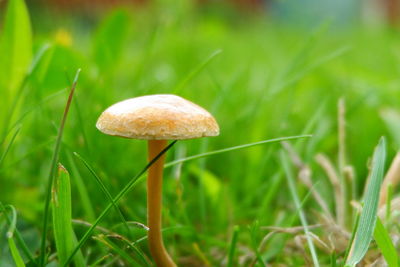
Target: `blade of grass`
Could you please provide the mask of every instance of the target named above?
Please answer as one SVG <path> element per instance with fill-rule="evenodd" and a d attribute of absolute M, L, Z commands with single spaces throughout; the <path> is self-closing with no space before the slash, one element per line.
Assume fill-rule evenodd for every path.
<path fill-rule="evenodd" d="M 232 151 L 243 149 L 260 145 L 269 143 L 273 143 L 290 140 L 304 138 L 309 138 L 313 136 L 311 135 L 300 135 L 296 136 L 282 137 L 280 138 L 270 139 L 257 142 L 240 145 L 238 146 L 230 147 L 218 150 L 208 152 L 195 155 L 180 159 L 164 164 L 164 168 L 167 168 L 180 163 L 188 161 L 206 157 Z"/>
<path fill-rule="evenodd" d="M 9 223 L 9 228 L 6 234 L 6 237 L 8 241 L 10 251 L 14 261 L 17 267 L 25 267 L 24 261 L 23 260 L 16 246 L 13 238 L 16 227 L 17 217 L 17 213 L 15 209 L 12 205 L 6 205 L 2 210 L 7 219 L 8 217 L 7 213 L 6 215 L 6 210 L 8 209 L 10 210 L 12 215 L 11 219 Z"/>
<path fill-rule="evenodd" d="M 11 139 L 0 158 L 0 168 L 5 158 L 14 142 L 21 128 L 21 126 L 18 126 L 16 130 L 11 138 Z"/>
<path fill-rule="evenodd" d="M 92 225 L 86 232 L 80 240 L 78 244 L 72 252 L 66 262 L 63 266 L 68 266 L 74 256 L 87 240 L 91 234 L 100 222 L 108 213 L 111 208 L 114 207 L 113 203 L 117 203 L 123 197 L 135 186 L 138 180 L 148 169 L 152 165 L 178 141 L 174 141 L 164 149 L 152 160 L 135 176 L 131 179 L 117 195 L 113 198 L 113 202 L 109 203 L 96 220 Z"/>
<path fill-rule="evenodd" d="M 15 264 L 16 264 L 16 267 L 25 267 L 25 264 L 15 244 L 13 237 L 11 236 L 12 237 L 8 237 L 8 241 L 9 247 L 10 250 Z"/>
<path fill-rule="evenodd" d="M 320 58 L 291 77 L 287 77 L 284 81 L 278 84 L 269 91 L 269 97 L 278 93 L 289 86 L 294 84 L 300 80 L 312 71 L 323 65 L 323 64 L 341 56 L 350 50 L 350 47 L 346 46 L 341 48 L 340 48 L 327 55 L 323 56 L 320 57 Z"/>
<path fill-rule="evenodd" d="M 8 134 L 15 126 L 19 124 L 20 119 L 17 120 L 12 127 L 8 127 L 16 111 L 20 97 L 23 94 L 27 84 L 30 78 L 36 69 L 44 55 L 50 47 L 47 43 L 41 47 L 41 48 L 37 53 L 32 61 L 32 62 L 22 82 L 19 87 L 15 96 L 12 100 L 12 102 L 7 115 L 5 119 L 3 132 L 2 136 L 2 140 L 1 144 L 4 142 L 5 138 Z"/>
<path fill-rule="evenodd" d="M 296 190 L 296 186 L 294 180 L 291 168 L 289 164 L 290 161 L 288 157 L 284 151 L 281 151 L 280 156 L 281 161 L 285 172 L 290 192 L 295 203 L 296 208 L 299 214 L 300 219 L 307 239 L 307 241 L 312 258 L 314 266 L 319 267 L 319 264 L 317 254 L 308 228 L 308 224 L 305 216 L 301 207 L 301 203 L 298 194 Z"/>
<path fill-rule="evenodd" d="M 374 233 L 374 238 L 377 244 L 389 267 L 398 267 L 399 265 L 399 261 L 396 249 L 393 243 L 387 230 L 380 219 L 378 218 L 377 217 L 376 225 Z"/>
<path fill-rule="evenodd" d="M 28 247 L 22 238 L 21 234 L 20 233 L 17 228 L 14 228 L 14 233 L 20 246 L 21 247 L 24 254 L 29 260 L 31 262 L 35 265 L 36 263 L 35 258 L 34 260 L 33 256 Z M 0 203 L 0 211 L 2 211 L 3 212 L 6 219 L 8 225 L 9 225 L 10 228 L 13 222 L 12 219 L 11 220 L 6 212 L 6 207 L 1 201 Z"/>
<path fill-rule="evenodd" d="M 186 78 L 179 83 L 173 91 L 173 94 L 179 94 L 184 87 L 197 75 L 217 56 L 223 52 L 221 51 L 223 50 L 219 49 L 215 51 L 195 69 L 190 73 L 186 76 Z"/>
<path fill-rule="evenodd" d="M 364 205 L 361 212 L 358 226 L 356 229 L 355 237 L 350 249 L 349 256 L 346 261 L 346 266 L 354 266 L 361 261 L 367 251 L 372 238 L 377 218 L 377 213 L 380 189 L 384 174 L 385 161 L 386 155 L 386 142 L 384 136 L 380 140 L 378 145 L 374 152 L 369 183 L 365 193 Z"/>
<path fill-rule="evenodd" d="M 109 254 L 108 254 L 96 260 L 93 264 L 89 265 L 89 267 L 93 267 L 97 266 L 104 261 L 113 256 L 111 253 Z"/>
<path fill-rule="evenodd" d="M 113 205 L 119 216 L 126 228 L 128 233 L 130 233 L 130 228 L 125 218 L 117 204 L 113 200 L 112 196 L 104 184 L 101 179 L 94 170 L 87 162 L 87 161 L 83 159 L 84 158 L 77 153 L 75 151 L 73 154 L 81 161 L 93 176 L 94 177 L 96 182 L 102 191 Z"/>
<path fill-rule="evenodd" d="M 71 153 L 67 153 L 67 157 L 71 170 L 72 176 L 81 200 L 82 206 L 83 209 L 88 221 L 94 221 L 95 219 L 95 215 L 92 203 L 88 192 L 85 184 L 81 176 L 71 155 Z"/>
<path fill-rule="evenodd" d="M 48 223 L 49 211 L 51 196 L 51 192 L 54 178 L 54 174 L 56 169 L 56 163 L 57 165 L 60 150 L 63 133 L 67 117 L 70 107 L 80 73 L 80 69 L 78 69 L 73 82 L 66 105 L 62 119 L 60 125 L 58 132 L 57 138 L 53 153 L 49 174 L 47 183 L 46 192 L 46 197 L 44 211 L 43 220 L 43 224 L 40 253 L 39 266 L 46 266 L 46 244 Z"/>
<path fill-rule="evenodd" d="M 355 217 L 353 230 L 351 234 L 351 236 L 349 240 L 349 244 L 346 249 L 344 258 L 343 262 L 344 263 L 339 266 L 344 266 L 345 259 L 346 260 L 349 256 L 350 252 L 352 243 L 353 243 L 355 238 L 356 230 L 358 227 L 360 218 L 360 214 L 361 213 L 357 212 Z"/>
<path fill-rule="evenodd" d="M 18 88 L 24 78 L 32 57 L 32 31 L 28 9 L 24 1 L 25 0 L 13 0 L 8 1 L 7 10 L 5 15 L 4 28 L 2 32 L 2 37 L 0 45 L 0 52 L 2 56 L 2 63 L 0 67 L 0 88 L 4 88 L 7 90 L 3 94 L 7 97 L 7 93 L 12 95 L 17 87 Z"/>
<path fill-rule="evenodd" d="M 123 259 L 125 259 L 130 265 L 131 266 L 137 266 L 137 264 L 143 265 L 143 262 L 137 262 L 137 259 L 135 259 L 128 253 L 122 249 L 116 244 L 113 242 L 106 236 L 102 234 L 93 238 L 95 239 L 106 245 L 106 246 L 110 248 Z"/>
<path fill-rule="evenodd" d="M 233 230 L 232 240 L 231 241 L 228 257 L 228 262 L 227 266 L 230 267 L 234 266 L 234 260 L 236 248 L 238 236 L 240 230 L 239 226 L 235 226 Z"/>
<path fill-rule="evenodd" d="M 262 267 L 266 267 L 267 266 L 263 259 L 259 249 L 261 245 L 259 238 L 258 239 L 260 232 L 260 225 L 258 220 L 255 220 L 250 226 L 249 224 L 250 242 L 252 250 L 254 253 L 254 259 L 252 264 L 254 264 L 258 263 L 258 265 Z"/>
<path fill-rule="evenodd" d="M 30 108 L 23 113 L 21 114 L 19 118 L 15 120 L 15 122 L 11 125 L 6 133 L 6 135 L 19 125 L 20 125 L 25 118 L 34 111 L 42 107 L 42 105 L 52 100 L 56 97 L 62 95 L 66 90 L 67 89 L 63 89 L 59 91 L 43 98 L 37 105 Z"/>
<path fill-rule="evenodd" d="M 58 170 L 58 174 L 54 182 L 52 193 L 52 206 L 53 228 L 58 257 L 60 264 L 63 264 L 66 260 L 69 254 L 77 243 L 75 234 L 72 227 L 71 189 L 70 184 L 70 176 L 66 169 L 59 163 Z M 86 266 L 82 253 L 79 251 L 74 258 L 74 266 L 81 267 Z"/>
<path fill-rule="evenodd" d="M 385 216 L 385 220 L 388 221 L 390 220 L 391 214 L 391 207 L 393 195 L 393 188 L 391 184 L 390 183 L 387 187 L 387 196 L 386 203 Z"/>
<path fill-rule="evenodd" d="M 121 236 L 122 237 L 118 236 L 118 238 L 122 240 L 127 247 L 128 248 L 130 248 L 135 251 L 135 252 L 139 257 L 146 267 L 147 266 L 151 266 L 151 262 L 150 261 L 141 250 L 140 248 L 136 246 L 136 245 L 125 238 Z M 112 237 L 116 238 L 116 236 L 109 236 Z"/>

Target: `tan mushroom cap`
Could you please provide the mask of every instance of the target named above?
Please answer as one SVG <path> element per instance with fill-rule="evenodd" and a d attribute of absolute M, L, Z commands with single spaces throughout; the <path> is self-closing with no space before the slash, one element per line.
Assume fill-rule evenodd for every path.
<path fill-rule="evenodd" d="M 102 132 L 109 135 L 138 139 L 155 140 L 178 140 L 198 138 L 202 137 L 219 135 L 219 127 L 213 116 L 203 108 L 193 103 L 178 96 L 169 94 L 162 94 L 158 95 L 151 95 L 138 97 L 125 100 L 112 105 L 103 112 L 96 123 L 96 127 Z"/>

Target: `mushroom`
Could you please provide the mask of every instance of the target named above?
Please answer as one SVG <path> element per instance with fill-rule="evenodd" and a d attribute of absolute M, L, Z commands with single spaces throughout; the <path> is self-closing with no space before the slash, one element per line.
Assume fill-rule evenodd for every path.
<path fill-rule="evenodd" d="M 191 139 L 209 136 L 217 136 L 219 133 L 219 127 L 216 121 L 212 115 L 204 109 L 197 105 L 176 95 L 167 94 L 143 96 L 129 99 L 117 103 L 108 108 L 102 113 L 97 122 L 96 127 L 102 132 L 109 135 L 135 139 L 143 139 L 148 140 L 148 160 L 150 161 L 156 157 L 167 145 L 167 140 L 180 140 Z M 165 153 L 148 170 L 147 188 L 148 232 L 148 240 L 150 252 L 157 266 L 176 266 L 166 250 L 163 243 L 161 231 L 162 182 Z"/>

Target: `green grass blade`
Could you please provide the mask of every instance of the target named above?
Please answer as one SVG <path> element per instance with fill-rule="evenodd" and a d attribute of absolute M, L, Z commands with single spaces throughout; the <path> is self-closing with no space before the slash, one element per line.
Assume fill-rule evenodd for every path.
<path fill-rule="evenodd" d="M 49 212 L 51 197 L 51 191 L 55 172 L 61 146 L 63 133 L 67 117 L 70 107 L 75 90 L 79 76 L 80 70 L 78 70 L 72 85 L 61 122 L 59 128 L 56 142 L 53 153 L 49 174 L 47 183 L 46 192 L 46 197 L 44 210 L 43 221 L 42 237 L 41 242 L 40 255 L 39 266 L 45 266 L 46 262 L 46 245 L 48 222 Z"/>
<path fill-rule="evenodd" d="M 186 78 L 179 83 L 173 91 L 174 94 L 179 94 L 184 87 L 197 75 L 217 56 L 222 53 L 222 50 L 219 49 L 219 50 L 214 51 L 207 59 L 202 62 L 199 66 L 186 76 Z"/>
<path fill-rule="evenodd" d="M 100 26 L 99 26 L 93 39 L 93 54 L 94 60 L 102 71 L 108 70 L 113 68 L 120 58 L 121 55 L 124 50 L 123 48 L 127 35 L 129 28 L 129 13 L 124 10 L 115 10 L 103 20 Z"/>
<path fill-rule="evenodd" d="M 233 230 L 233 234 L 229 250 L 228 258 L 228 262 L 227 266 L 230 267 L 234 266 L 234 260 L 236 248 L 238 236 L 240 230 L 239 226 L 235 226 Z"/>
<path fill-rule="evenodd" d="M 346 266 L 354 266 L 362 260 L 367 251 L 372 238 L 377 218 L 377 213 L 380 189 L 384 174 L 385 161 L 386 155 L 386 142 L 384 136 L 380 140 L 378 145 L 374 152 L 369 183 L 366 190 L 364 202 L 360 217 L 358 226 L 356 230 L 355 237 L 350 250 L 349 256 L 346 261 Z"/>
<path fill-rule="evenodd" d="M 137 266 L 138 262 L 125 251 L 122 249 L 116 244 L 110 240 L 107 236 L 103 235 L 100 235 L 93 238 L 104 244 L 111 249 L 118 255 L 127 262 L 128 262 L 130 266 Z M 139 262 L 140 265 L 142 265 L 142 262 Z"/>
<path fill-rule="evenodd" d="M 135 176 L 130 180 L 118 194 L 114 197 L 112 202 L 109 203 L 96 220 L 92 225 L 86 232 L 77 245 L 63 266 L 68 266 L 74 256 L 87 240 L 100 222 L 108 213 L 112 207 L 114 207 L 113 203 L 117 203 L 123 197 L 135 186 L 138 180 L 150 167 L 152 165 L 178 141 L 174 141 L 164 149 L 152 160 Z"/>
<path fill-rule="evenodd" d="M 355 238 L 356 230 L 358 227 L 360 217 L 360 213 L 356 213 L 356 217 L 355 218 L 353 230 L 352 232 L 349 240 L 349 244 L 346 249 L 344 258 L 343 263 L 348 257 L 350 253 L 351 247 L 351 246 L 353 243 Z"/>
<path fill-rule="evenodd" d="M 13 258 L 14 262 L 17 267 L 25 267 L 24 261 L 23 260 L 16 246 L 13 238 L 16 227 L 17 217 L 17 213 L 15 209 L 12 205 L 8 205 L 4 206 L 2 204 L 2 210 L 5 216 L 9 222 L 9 228 L 6 234 L 6 237 L 8 241 L 10 251 Z M 12 217 L 9 220 L 7 213 L 7 209 L 11 210 Z"/>
<path fill-rule="evenodd" d="M 5 158 L 14 142 L 21 128 L 22 127 L 18 127 L 11 138 L 11 139 L 0 158 L 0 168 Z"/>
<path fill-rule="evenodd" d="M 223 153 L 239 150 L 264 144 L 270 143 L 274 143 L 284 141 L 303 138 L 309 138 L 313 136 L 311 135 L 297 135 L 299 136 L 294 136 L 284 137 L 266 140 L 261 141 L 257 142 L 240 145 L 238 146 L 230 147 L 218 150 L 208 152 L 199 154 L 192 156 L 176 160 L 165 164 L 164 167 L 167 168 L 180 163 L 188 161 L 206 157 Z"/>
<path fill-rule="evenodd" d="M 76 238 L 72 226 L 71 190 L 69 173 L 67 171 L 61 164 L 59 164 L 57 177 L 54 182 L 52 193 L 52 206 L 53 228 L 58 257 L 60 264 L 64 263 L 74 247 L 76 242 Z M 74 259 L 75 266 L 86 266 L 83 256 L 79 251 Z"/>
<path fill-rule="evenodd" d="M 326 63 L 332 60 L 341 56 L 350 50 L 350 47 L 346 46 L 347 47 L 342 47 L 334 51 L 327 55 L 321 57 L 316 61 L 309 66 L 306 67 L 302 70 L 298 72 L 294 75 L 292 77 L 288 77 L 282 82 L 272 89 L 270 94 L 275 94 L 299 81 L 309 73 L 314 70 Z"/>
<path fill-rule="evenodd" d="M 377 219 L 374 234 L 374 238 L 377 244 L 389 267 L 398 267 L 399 265 L 397 252 L 388 232 L 382 222 L 378 217 Z"/>
<path fill-rule="evenodd" d="M 13 231 L 13 232 L 16 237 L 19 244 L 22 249 L 22 250 L 25 255 L 29 260 L 31 262 L 34 264 L 36 264 L 36 262 L 33 257 L 33 256 L 25 242 L 22 238 L 21 234 L 20 233 L 16 227 L 15 229 L 16 221 L 17 220 L 10 219 L 7 213 L 6 212 L 7 206 L 3 205 L 2 201 L 1 203 L 0 201 L 0 211 L 3 212 L 6 219 L 7 223 L 9 226 L 9 227 L 14 226 Z"/>
<path fill-rule="evenodd" d="M 320 266 L 318 260 L 317 254 L 308 228 L 308 224 L 306 218 L 302 209 L 302 205 L 297 192 L 291 168 L 289 164 L 290 161 L 285 152 L 281 151 L 280 157 L 281 159 L 286 176 L 290 192 L 295 203 L 296 208 L 299 214 L 300 219 L 307 239 L 307 241 L 312 258 L 314 266 L 318 267 Z"/>
<path fill-rule="evenodd" d="M 135 252 L 138 256 L 142 262 L 146 266 L 151 266 L 151 264 L 149 260 L 141 250 L 140 248 L 135 245 L 135 244 L 130 242 L 130 241 L 124 238 L 122 240 L 128 249 L 129 248 L 130 248 L 135 251 Z"/>
<path fill-rule="evenodd" d="M 108 254 L 96 260 L 93 264 L 89 265 L 89 267 L 93 267 L 97 266 L 104 261 L 114 256 L 112 255 L 114 254 L 109 253 L 111 254 Z"/>
<path fill-rule="evenodd" d="M 73 178 L 75 184 L 82 204 L 82 208 L 88 221 L 94 221 L 95 219 L 95 215 L 92 203 L 87 190 L 86 186 L 78 169 L 77 168 L 75 163 L 71 155 L 71 153 L 67 153 L 67 158 L 71 169 L 70 170 L 72 174 L 72 180 Z"/>
<path fill-rule="evenodd" d="M 35 111 L 40 108 L 46 103 L 47 103 L 53 100 L 57 97 L 64 93 L 66 90 L 67 89 L 62 89 L 62 90 L 43 98 L 37 105 L 32 107 L 21 114 L 15 121 L 8 129 L 9 130 L 5 131 L 5 136 L 15 128 L 22 123 L 24 119 L 26 119 L 27 116 Z M 3 140 L 2 144 L 4 142 L 4 138 Z"/>
<path fill-rule="evenodd" d="M 94 170 L 87 162 L 87 161 L 82 158 L 78 153 L 74 152 L 74 154 L 85 166 L 93 176 L 95 179 L 95 180 L 104 194 L 105 194 L 109 201 L 112 203 L 118 214 L 125 226 L 129 234 L 130 231 L 130 228 L 124 216 L 118 206 L 114 201 L 111 194 L 110 193 L 104 184 L 101 179 Z"/>
<path fill-rule="evenodd" d="M 9 237 L 8 240 L 9 248 L 11 252 L 14 262 L 15 263 L 17 267 L 25 267 L 24 261 L 23 260 L 15 244 L 13 237 Z"/>
<path fill-rule="evenodd" d="M 0 46 L 0 53 L 2 56 L 2 63 L 0 66 L 0 88 L 4 88 L 6 90 L 1 94 L 10 99 L 15 93 L 15 89 L 17 89 L 23 80 L 28 70 L 32 55 L 32 33 L 30 20 L 28 10 L 24 1 L 22 0 L 10 0 L 8 3 Z"/>

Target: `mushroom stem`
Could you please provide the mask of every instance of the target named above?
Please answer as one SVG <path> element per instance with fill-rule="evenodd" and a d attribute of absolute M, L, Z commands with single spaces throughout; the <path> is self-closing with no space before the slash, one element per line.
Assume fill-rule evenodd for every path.
<path fill-rule="evenodd" d="M 157 266 L 162 267 L 175 267 L 176 265 L 171 258 L 164 246 L 161 231 L 161 218 L 162 196 L 162 188 L 163 170 L 165 158 L 165 153 L 149 168 L 148 173 L 147 185 L 148 225 L 149 229 L 148 234 L 148 241 L 151 254 Z M 148 140 L 148 158 L 150 162 L 153 159 L 167 146 L 167 140 Z"/>

